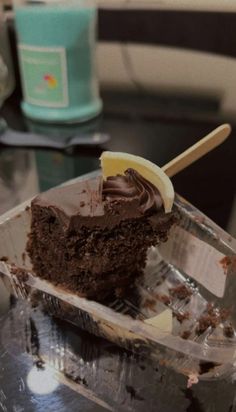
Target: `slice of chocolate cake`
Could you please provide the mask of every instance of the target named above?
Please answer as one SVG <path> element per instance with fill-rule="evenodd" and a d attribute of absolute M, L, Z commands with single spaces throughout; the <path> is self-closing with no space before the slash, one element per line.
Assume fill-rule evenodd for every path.
<path fill-rule="evenodd" d="M 125 174 L 109 177 L 105 182 L 101 177 L 50 190 L 36 197 L 31 203 L 32 221 L 27 250 L 31 258 L 34 272 L 40 277 L 62 286 L 80 295 L 100 300 L 109 294 L 122 289 L 127 288 L 134 284 L 136 278 L 142 274 L 145 266 L 147 251 L 149 247 L 167 239 L 168 231 L 176 219 L 175 213 L 165 213 L 161 196 L 157 188 L 132 169 L 128 169 Z"/>

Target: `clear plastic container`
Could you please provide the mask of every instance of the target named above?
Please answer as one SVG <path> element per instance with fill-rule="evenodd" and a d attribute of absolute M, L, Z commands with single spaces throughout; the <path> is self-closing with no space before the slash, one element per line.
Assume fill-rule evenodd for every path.
<path fill-rule="evenodd" d="M 236 270 L 236 241 L 194 207 L 176 195 L 175 206 L 180 215 L 180 225 L 173 228 L 168 241 L 157 248 L 151 248 L 144 277 L 134 293 L 124 299 L 112 299 L 103 304 L 79 297 L 34 276 L 31 272 L 31 266 L 25 250 L 30 223 L 29 201 L 0 217 L 0 257 L 4 258 L 0 263 L 0 272 L 9 278 L 17 296 L 41 301 L 49 313 L 73 323 L 90 332 L 107 339 L 127 349 L 152 358 L 186 375 L 199 374 L 202 365 L 209 365 L 208 371 L 201 375 L 201 378 L 215 378 L 232 373 L 236 359 L 236 340 L 235 336 L 236 320 L 236 284 L 235 280 Z M 156 316 L 162 316 L 162 322 L 155 324 Z M 92 178 L 95 174 L 89 174 L 78 179 Z"/>

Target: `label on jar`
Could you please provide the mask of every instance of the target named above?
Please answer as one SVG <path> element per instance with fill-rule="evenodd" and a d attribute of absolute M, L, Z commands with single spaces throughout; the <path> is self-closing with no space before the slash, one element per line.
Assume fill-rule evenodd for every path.
<path fill-rule="evenodd" d="M 42 47 L 19 44 L 18 48 L 19 52 L 21 71 L 23 83 L 24 97 L 26 102 L 36 105 L 54 108 L 68 107 L 68 92 L 67 69 L 66 52 L 64 47 Z"/>

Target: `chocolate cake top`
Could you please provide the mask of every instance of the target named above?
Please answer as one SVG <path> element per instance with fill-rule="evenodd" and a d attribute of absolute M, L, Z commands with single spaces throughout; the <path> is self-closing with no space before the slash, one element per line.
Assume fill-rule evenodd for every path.
<path fill-rule="evenodd" d="M 108 177 L 106 181 L 103 182 L 103 197 L 108 200 L 111 201 L 122 199 L 122 200 L 137 197 L 139 202 L 139 210 L 143 213 L 150 211 L 160 211 L 163 207 L 163 202 L 160 193 L 157 188 L 143 177 L 136 171 L 130 168 L 126 170 L 125 175 L 120 175 Z"/>
<path fill-rule="evenodd" d="M 110 176 L 104 183 L 101 176 L 96 178 L 84 181 L 80 181 L 74 184 L 62 187 L 52 189 L 37 196 L 32 202 L 32 207 L 44 207 L 49 208 L 60 221 L 64 228 L 72 230 L 82 226 L 92 227 L 97 226 L 102 227 L 113 227 L 123 220 L 140 217 L 144 214 L 153 214 L 153 212 L 164 212 L 163 203 L 159 192 L 157 188 L 141 176 L 139 173 L 132 169 L 128 169 L 124 175 Z"/>

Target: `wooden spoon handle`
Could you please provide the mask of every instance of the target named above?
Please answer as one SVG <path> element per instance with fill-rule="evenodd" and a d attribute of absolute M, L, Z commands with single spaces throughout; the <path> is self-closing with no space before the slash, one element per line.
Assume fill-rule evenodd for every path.
<path fill-rule="evenodd" d="M 228 124 L 222 124 L 192 146 L 162 167 L 164 171 L 169 177 L 173 176 L 184 169 L 191 164 L 200 158 L 225 141 L 225 140 L 229 135 L 231 131 L 231 126 Z"/>

